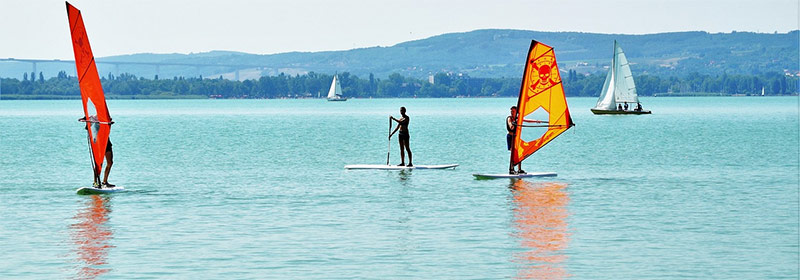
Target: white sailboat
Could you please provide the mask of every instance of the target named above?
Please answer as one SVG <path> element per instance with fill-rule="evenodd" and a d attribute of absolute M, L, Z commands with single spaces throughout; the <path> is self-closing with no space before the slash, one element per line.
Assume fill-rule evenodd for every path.
<path fill-rule="evenodd" d="M 590 110 L 595 114 L 650 114 L 650 111 L 646 111 L 641 109 L 632 73 L 628 62 L 621 47 L 614 40 L 614 54 L 612 60 L 601 94 L 595 107 Z"/>
<path fill-rule="evenodd" d="M 328 101 L 345 101 L 348 99 L 344 97 L 343 98 L 342 90 L 337 76 L 335 75 L 332 82 L 327 98 Z"/>

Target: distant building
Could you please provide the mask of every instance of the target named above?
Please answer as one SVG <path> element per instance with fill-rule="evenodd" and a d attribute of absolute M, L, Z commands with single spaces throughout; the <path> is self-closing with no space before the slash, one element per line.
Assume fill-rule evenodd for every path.
<path fill-rule="evenodd" d="M 428 78 L 428 82 L 431 84 L 435 84 L 435 79 L 434 75 L 429 75 Z"/>

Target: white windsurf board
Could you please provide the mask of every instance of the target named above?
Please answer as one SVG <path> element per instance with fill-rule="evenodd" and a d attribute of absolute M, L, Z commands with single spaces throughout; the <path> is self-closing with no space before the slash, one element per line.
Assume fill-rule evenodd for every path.
<path fill-rule="evenodd" d="M 543 177 L 554 177 L 558 174 L 554 172 L 531 172 L 533 173 L 517 174 L 509 174 L 505 173 L 491 174 L 480 174 L 476 173 L 472 175 L 478 179 L 497 179 L 506 178 L 515 179 L 520 178 Z"/>
<path fill-rule="evenodd" d="M 395 170 L 418 169 L 443 169 L 454 168 L 460 165 L 456 164 L 432 165 L 415 165 L 411 167 L 406 166 L 384 165 L 357 164 L 353 165 L 345 165 L 345 169 L 366 169 L 389 170 Z"/>

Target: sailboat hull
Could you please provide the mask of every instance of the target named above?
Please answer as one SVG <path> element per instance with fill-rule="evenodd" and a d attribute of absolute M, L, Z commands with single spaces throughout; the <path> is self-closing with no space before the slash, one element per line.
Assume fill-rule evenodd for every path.
<path fill-rule="evenodd" d="M 326 100 L 330 101 L 345 101 L 348 99 L 346 98 L 330 98 Z"/>
<path fill-rule="evenodd" d="M 632 111 L 618 110 L 607 110 L 595 109 L 591 109 L 592 112 L 597 115 L 634 115 L 651 114 L 651 111 L 647 110 L 640 111 L 636 111 L 630 110 Z"/>

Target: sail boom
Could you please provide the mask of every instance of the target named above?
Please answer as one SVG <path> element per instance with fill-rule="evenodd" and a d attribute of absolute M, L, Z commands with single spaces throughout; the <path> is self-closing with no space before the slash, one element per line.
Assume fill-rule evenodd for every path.
<path fill-rule="evenodd" d="M 522 125 L 522 127 L 566 127 L 569 125 Z"/>
<path fill-rule="evenodd" d="M 90 123 L 94 123 L 110 125 L 114 123 L 115 122 L 108 122 L 96 121 L 80 119 L 79 121 L 82 122 Z"/>

